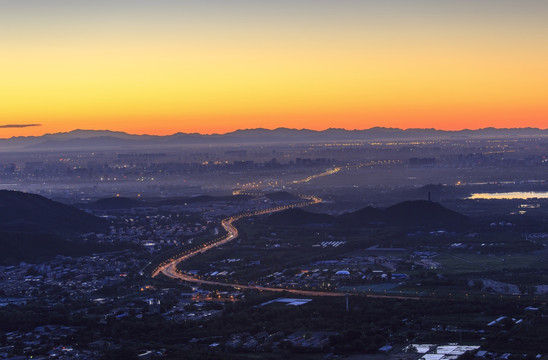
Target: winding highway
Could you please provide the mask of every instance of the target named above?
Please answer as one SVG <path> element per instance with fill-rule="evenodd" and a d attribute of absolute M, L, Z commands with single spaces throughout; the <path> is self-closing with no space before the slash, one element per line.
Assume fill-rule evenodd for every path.
<path fill-rule="evenodd" d="M 250 289 L 262 291 L 277 292 L 284 292 L 298 295 L 311 296 L 336 297 L 343 297 L 351 294 L 343 292 L 337 292 L 282 288 L 223 282 L 202 279 L 182 272 L 177 269 L 180 263 L 194 256 L 223 245 L 239 237 L 238 229 L 232 224 L 236 221 L 248 217 L 272 213 L 294 208 L 304 207 L 322 202 L 321 198 L 314 196 L 309 196 L 301 195 L 302 202 L 294 204 L 275 207 L 243 213 L 226 218 L 221 221 L 222 226 L 226 232 L 226 234 L 210 241 L 197 247 L 192 248 L 173 256 L 159 264 L 152 272 L 153 278 L 161 274 L 173 279 L 180 280 L 192 283 L 218 286 L 223 287 L 230 287 L 238 289 Z M 348 165 L 340 167 L 335 167 L 319 174 L 313 175 L 301 180 L 293 181 L 293 183 L 306 183 L 319 177 L 333 175 L 343 170 L 385 164 L 393 161 L 372 161 L 355 165 Z M 399 299 L 408 300 L 425 300 L 430 297 L 417 296 L 384 294 L 369 294 L 361 294 L 371 298 Z M 234 191 L 234 195 L 241 194 L 248 194 L 242 189 Z M 255 189 L 256 184 L 246 184 L 245 188 L 250 187 Z M 249 193 L 249 195 L 261 195 L 257 193 Z M 446 300 L 458 300 L 452 299 L 442 298 Z"/>
<path fill-rule="evenodd" d="M 151 276 L 154 277 L 161 273 L 171 278 L 194 282 L 201 282 L 202 280 L 180 273 L 177 269 L 177 265 L 185 260 L 194 256 L 225 244 L 237 238 L 239 235 L 237 228 L 232 223 L 243 218 L 277 212 L 293 208 L 308 206 L 314 204 L 320 203 L 322 201 L 319 197 L 302 195 L 301 197 L 304 201 L 300 203 L 269 208 L 240 214 L 226 218 L 220 222 L 227 234 L 192 249 L 189 249 L 184 252 L 171 257 L 163 262 L 154 269 Z M 216 282 L 210 282 L 212 285 Z M 218 283 L 225 285 L 225 283 Z"/>
<path fill-rule="evenodd" d="M 298 295 L 309 296 L 336 297 L 343 297 L 348 295 L 348 293 L 340 292 L 335 292 L 268 287 L 257 285 L 249 285 L 208 280 L 201 279 L 191 275 L 183 273 L 177 269 L 178 264 L 190 258 L 236 239 L 239 235 L 238 230 L 233 224 L 237 220 L 247 217 L 272 213 L 292 208 L 303 207 L 319 203 L 323 200 L 314 196 L 300 196 L 304 201 L 300 203 L 276 207 L 244 213 L 223 219 L 221 223 L 227 234 L 198 247 L 187 250 L 166 260 L 156 267 L 152 273 L 152 277 L 157 277 L 160 273 L 170 278 L 184 281 L 192 283 L 246 289 L 274 292 L 284 292 Z M 368 294 L 367 297 L 376 298 L 407 299 L 420 299 L 417 297 L 390 295 L 378 295 Z"/>
<path fill-rule="evenodd" d="M 299 295 L 310 296 L 340 297 L 347 296 L 348 293 L 296 289 L 292 289 L 268 287 L 257 285 L 247 285 L 234 283 L 230 283 L 208 280 L 204 280 L 188 274 L 183 273 L 177 269 L 178 265 L 182 262 L 192 257 L 223 245 L 239 237 L 238 229 L 232 223 L 243 218 L 277 212 L 292 208 L 304 207 L 322 202 L 321 197 L 301 195 L 303 202 L 295 204 L 280 206 L 251 212 L 247 212 L 226 218 L 220 222 L 227 234 L 194 248 L 185 251 L 171 257 L 160 264 L 153 270 L 152 277 L 157 277 L 160 273 L 170 278 L 198 284 L 202 284 L 236 288 L 241 289 L 252 289 L 261 291 L 280 292 L 285 292 Z M 349 165 L 341 167 L 335 167 L 319 174 L 313 175 L 301 180 L 292 182 L 297 183 L 308 182 L 319 177 L 333 175 L 344 169 L 355 167 L 369 166 L 379 164 L 376 162 L 371 162 L 355 165 Z M 367 297 L 378 298 L 409 299 L 418 299 L 418 297 L 414 297 L 391 295 L 376 295 L 368 294 Z M 243 190 L 237 190 L 235 194 L 243 193 Z"/>

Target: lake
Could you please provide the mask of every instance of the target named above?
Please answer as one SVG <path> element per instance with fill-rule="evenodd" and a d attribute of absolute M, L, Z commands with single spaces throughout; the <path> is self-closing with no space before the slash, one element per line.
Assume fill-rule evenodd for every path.
<path fill-rule="evenodd" d="M 465 199 L 496 199 L 501 200 L 499 199 L 509 200 L 520 199 L 524 200 L 531 199 L 548 199 L 548 192 L 537 192 L 531 191 L 533 192 L 515 192 L 493 193 L 474 193 L 469 197 Z"/>

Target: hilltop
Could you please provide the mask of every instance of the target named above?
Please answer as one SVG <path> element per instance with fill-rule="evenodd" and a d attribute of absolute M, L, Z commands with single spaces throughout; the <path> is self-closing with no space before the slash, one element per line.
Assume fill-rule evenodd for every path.
<path fill-rule="evenodd" d="M 446 208 L 440 204 L 435 202 L 423 200 L 416 200 L 412 201 L 405 201 L 383 209 L 372 208 L 370 207 L 339 216 L 339 220 L 344 223 L 357 225 L 376 224 L 382 224 L 409 227 L 442 228 L 454 229 L 466 225 L 470 225 L 472 221 L 466 216 Z"/>
<path fill-rule="evenodd" d="M 74 207 L 51 200 L 39 195 L 14 191 L 0 190 L 0 231 L 13 231 L 29 233 L 47 233 L 65 235 L 98 231 L 106 230 L 107 224 L 104 220 L 82 211 Z"/>
<path fill-rule="evenodd" d="M 418 227 L 430 229 L 438 228 L 455 229 L 465 226 L 469 226 L 473 223 L 471 219 L 464 215 L 446 208 L 439 203 L 422 200 L 415 200 L 402 202 L 386 208 L 367 207 L 335 217 L 327 214 L 315 213 L 301 209 L 291 209 L 270 215 L 264 222 L 271 224 L 295 226 L 309 224 L 330 224 L 350 227 L 393 226 L 412 228 Z"/>
<path fill-rule="evenodd" d="M 95 244 L 84 244 L 66 239 L 74 235 L 89 232 L 102 232 L 108 229 L 108 223 L 104 220 L 67 205 L 54 201 L 38 195 L 12 191 L 0 190 L 0 261 L 17 262 L 21 260 L 34 260 L 60 254 L 67 255 L 81 255 L 104 248 Z"/>

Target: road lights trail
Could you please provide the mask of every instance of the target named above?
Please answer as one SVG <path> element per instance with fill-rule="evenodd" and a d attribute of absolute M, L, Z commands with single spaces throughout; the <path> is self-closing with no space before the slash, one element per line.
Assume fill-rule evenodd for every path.
<path fill-rule="evenodd" d="M 243 218 L 277 212 L 291 208 L 308 206 L 314 204 L 320 203 L 323 200 L 318 197 L 307 195 L 300 195 L 300 198 L 304 200 L 303 202 L 296 204 L 275 207 L 267 209 L 250 212 L 246 212 L 238 215 L 231 216 L 222 220 L 221 223 L 227 234 L 216 241 L 212 241 L 205 244 L 201 247 L 189 251 L 187 250 L 166 260 L 156 267 L 152 273 L 152 277 L 155 277 L 161 273 L 169 277 L 176 279 L 181 279 L 183 275 L 177 270 L 177 265 L 182 262 L 191 257 L 227 243 L 237 238 L 239 235 L 237 228 L 232 223 Z M 188 276 L 184 276 L 186 281 L 190 281 Z"/>

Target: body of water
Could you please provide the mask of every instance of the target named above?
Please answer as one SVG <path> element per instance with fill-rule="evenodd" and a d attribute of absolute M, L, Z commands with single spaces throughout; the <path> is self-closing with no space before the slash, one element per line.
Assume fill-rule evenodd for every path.
<path fill-rule="evenodd" d="M 466 199 L 494 199 L 513 200 L 518 199 L 522 200 L 533 199 L 548 199 L 548 192 L 506 192 L 502 193 L 474 193 Z"/>

